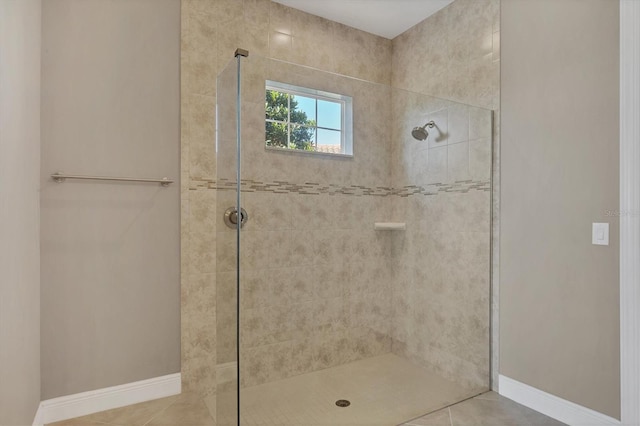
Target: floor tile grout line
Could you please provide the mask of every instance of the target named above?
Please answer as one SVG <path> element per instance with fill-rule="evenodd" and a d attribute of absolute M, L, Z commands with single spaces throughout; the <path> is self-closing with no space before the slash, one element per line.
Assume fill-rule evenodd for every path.
<path fill-rule="evenodd" d="M 484 394 L 482 394 L 477 396 L 473 399 L 476 399 L 486 401 L 495 401 L 497 402 L 501 400 L 499 398 L 491 397 L 484 397 Z M 500 396 L 499 393 L 498 396 Z"/>
<path fill-rule="evenodd" d="M 93 420 L 87 420 L 89 426 L 93 425 L 114 426 L 123 426 L 121 425 L 120 425 L 104 422 Z M 49 426 L 59 424 L 64 424 L 70 421 L 74 421 L 85 416 L 81 416 L 81 417 L 72 418 L 64 420 L 62 420 L 52 423 L 48 423 L 43 426 Z M 92 414 L 90 414 L 86 416 L 90 416 Z"/>
<path fill-rule="evenodd" d="M 438 410 L 433 411 L 422 416 L 411 420 L 408 422 L 402 424 L 402 426 L 406 425 L 409 426 L 421 426 L 411 422 L 415 420 L 419 420 L 420 418 L 425 417 L 438 412 L 447 409 L 448 411 L 450 422 L 450 426 L 453 426 L 453 421 L 452 417 L 451 408 L 455 406 L 474 399 L 480 399 L 482 400 L 495 401 L 491 399 L 483 399 L 479 397 L 492 391 L 490 389 L 489 391 L 483 392 L 474 396 L 469 397 L 462 400 L 449 405 Z"/>
<path fill-rule="evenodd" d="M 170 403 L 162 409 L 160 410 L 155 414 L 150 417 L 142 426 L 146 426 L 151 422 L 158 417 L 163 413 L 170 407 L 177 403 L 179 399 L 180 398 L 176 398 L 173 402 Z M 177 395 L 183 395 L 181 394 L 183 393 L 179 394 Z"/>

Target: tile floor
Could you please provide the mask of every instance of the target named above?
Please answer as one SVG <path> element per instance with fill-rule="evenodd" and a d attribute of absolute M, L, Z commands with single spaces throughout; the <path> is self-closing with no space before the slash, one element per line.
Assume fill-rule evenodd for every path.
<path fill-rule="evenodd" d="M 407 420 L 442 408 L 476 395 L 488 389 L 468 389 L 447 380 L 395 354 L 389 353 L 322 370 L 243 389 L 241 396 L 242 407 L 241 422 L 243 426 L 291 425 L 327 425 L 344 426 L 361 425 L 382 426 L 397 425 Z M 337 407 L 335 403 L 340 399 L 350 400 L 351 405 L 345 408 Z"/>
<path fill-rule="evenodd" d="M 427 415 L 402 424 L 401 426 L 560 426 L 564 424 L 501 396 L 491 391 Z"/>
<path fill-rule="evenodd" d="M 554 426 L 563 424 L 491 392 L 477 394 L 459 387 L 395 355 L 388 354 L 243 390 L 243 411 L 241 420 L 242 426 L 390 426 L 401 424 L 405 426 L 506 426 L 535 425 Z M 204 399 L 195 395 L 183 394 L 50 424 L 50 426 L 215 426 L 216 410 L 216 396 Z M 335 399 L 350 399 L 351 405 L 346 408 L 335 407 Z M 218 398 L 218 405 L 232 406 L 222 398 Z M 217 426 L 225 426 L 233 422 L 222 422 Z M 454 405 L 450 403 L 470 398 Z M 432 414 L 419 416 L 427 411 Z"/>
<path fill-rule="evenodd" d="M 149 426 L 153 425 L 178 426 L 216 426 L 204 400 L 188 395 L 180 395 L 95 414 L 80 418 L 54 423 L 47 426 Z M 492 392 L 487 392 L 476 397 L 402 424 L 402 426 L 559 426 L 563 424 Z M 363 422 L 353 426 L 366 426 Z M 271 424 L 268 426 L 279 426 Z"/>
<path fill-rule="evenodd" d="M 47 426 L 150 426 L 154 425 L 177 426 L 215 426 L 215 422 L 204 400 L 190 395 L 180 395 L 95 414 L 75 419 L 54 423 Z M 505 398 L 493 392 L 487 392 L 476 397 L 402 424 L 404 426 L 559 426 L 563 424 Z M 366 424 L 359 422 L 353 426 L 366 426 Z M 270 423 L 269 426 L 279 426 Z"/>

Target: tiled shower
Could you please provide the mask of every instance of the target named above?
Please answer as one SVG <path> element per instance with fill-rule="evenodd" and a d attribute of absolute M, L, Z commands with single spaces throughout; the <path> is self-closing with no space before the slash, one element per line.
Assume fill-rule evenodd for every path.
<path fill-rule="evenodd" d="M 399 356 L 469 390 L 469 396 L 490 387 L 490 294 L 493 148 L 498 138 L 491 109 L 497 109 L 491 74 L 497 69 L 495 43 L 483 55 L 473 49 L 483 49 L 475 39 L 496 39 L 497 2 L 485 1 L 482 8 L 457 1 L 392 42 L 270 2 L 218 2 L 229 7 L 206 11 L 200 2 L 185 2 L 187 25 L 183 32 L 183 65 L 190 62 L 189 49 L 202 49 L 206 40 L 184 35 L 201 31 L 212 22 L 228 19 L 228 25 L 212 25 L 212 34 L 220 35 L 234 23 L 250 31 L 217 41 L 218 87 L 205 87 L 198 77 L 211 70 L 203 64 L 191 64 L 183 75 L 183 107 L 195 112 L 186 116 L 188 135 L 183 134 L 183 171 L 189 172 L 188 187 L 183 188 L 183 207 L 188 206 L 186 260 L 183 256 L 183 302 L 183 321 L 190 323 L 187 337 L 183 331 L 183 366 L 185 386 L 211 396 L 231 389 L 236 355 L 236 284 L 235 233 L 220 220 L 225 210 L 236 203 L 235 107 L 233 46 L 250 49 L 242 70 L 242 205 L 251 217 L 241 232 L 240 269 L 240 388 L 247 389 L 391 353 Z M 264 95 L 266 79 L 353 96 L 354 154 L 352 158 L 266 150 L 264 144 Z M 477 24 L 452 36 L 448 33 L 428 46 L 435 66 L 480 69 L 477 80 L 456 83 L 456 92 L 445 93 L 454 73 L 429 74 L 410 65 L 400 74 L 383 59 L 376 64 L 357 61 L 359 57 L 396 59 L 408 54 L 402 45 L 419 41 L 429 29 L 460 18 Z M 433 119 L 436 125 L 425 142 L 412 139 L 410 130 Z M 321 34 L 324 41 L 313 58 L 296 51 L 296 40 L 312 45 Z M 264 23 L 269 39 L 263 47 L 256 33 L 261 9 L 269 18 Z M 406 231 L 375 231 L 375 222 L 406 223 Z M 211 153 L 198 144 L 214 131 L 213 122 L 217 131 L 217 151 Z M 429 96 L 433 93 L 475 106 Z M 338 58 L 350 50 L 354 61 Z M 207 115 L 217 102 L 217 118 Z M 203 93 L 185 94 L 184 86 Z M 459 92 L 463 85 L 473 86 L 473 90 Z M 291 45 L 276 42 L 289 36 Z M 440 55 L 432 53 L 442 43 Z M 294 28 L 287 35 L 284 24 Z M 343 49 L 327 49 L 342 43 Z M 408 86 L 423 93 L 403 90 Z"/>
<path fill-rule="evenodd" d="M 241 76 L 241 205 L 250 215 L 240 234 L 239 267 L 240 278 L 237 282 L 237 235 L 219 219 L 217 223 L 217 364 L 235 367 L 238 346 L 241 389 L 302 375 L 389 353 L 408 359 L 463 387 L 470 397 L 489 388 L 489 335 L 490 195 L 492 115 L 490 111 L 276 60 L 250 56 L 243 60 Z M 264 141 L 264 93 L 267 79 L 353 97 L 353 157 L 267 150 Z M 217 166 L 217 218 L 229 207 L 236 205 L 237 121 L 234 85 L 236 65 L 234 60 L 219 78 Z M 426 141 L 416 141 L 409 130 L 431 119 L 437 124 Z M 375 230 L 373 224 L 383 222 L 404 223 L 407 230 Z M 237 314 L 240 318 L 239 346 L 236 334 Z M 241 302 L 237 306 L 237 283 Z"/>

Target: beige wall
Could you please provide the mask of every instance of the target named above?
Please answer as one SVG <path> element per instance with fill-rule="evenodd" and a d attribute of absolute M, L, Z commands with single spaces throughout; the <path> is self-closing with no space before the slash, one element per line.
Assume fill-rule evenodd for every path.
<path fill-rule="evenodd" d="M 489 314 L 490 278 L 491 178 L 491 111 L 404 91 L 393 92 L 392 186 L 399 195 L 391 200 L 393 220 L 407 223 L 407 232 L 391 233 L 393 272 L 391 276 L 393 297 L 391 318 L 393 326 L 393 351 L 429 368 L 450 380 L 469 389 L 470 394 L 489 389 L 490 345 L 490 318 Z M 439 128 L 430 130 L 427 141 L 415 141 L 409 130 L 432 119 Z"/>
<path fill-rule="evenodd" d="M 63 171 L 76 174 L 179 178 L 179 71 L 180 5 L 178 0 L 130 0 L 126 1 L 48 0 L 43 2 L 41 223 L 42 289 L 42 395 L 45 399 L 163 375 L 180 371 L 179 249 L 179 182 L 167 188 L 154 184 L 70 181 L 58 185 L 48 177 L 52 172 Z"/>
<path fill-rule="evenodd" d="M 234 360 L 234 313 L 233 284 L 235 275 L 228 270 L 230 243 L 226 237 L 227 231 L 217 220 L 232 201 L 217 189 L 217 179 L 228 176 L 227 166 L 233 163 L 233 154 L 225 157 L 223 146 L 216 155 L 214 143 L 216 127 L 214 110 L 217 96 L 225 95 L 215 85 L 216 77 L 232 60 L 235 49 L 240 46 L 250 51 L 249 62 L 257 56 L 280 59 L 387 85 L 392 82 L 392 61 L 399 70 L 410 66 L 409 73 L 394 77 L 394 85 L 430 94 L 432 89 L 419 85 L 429 73 L 431 58 L 417 54 L 430 41 L 423 28 L 398 38 L 398 54 L 393 53 L 391 41 L 264 0 L 222 0 L 213 2 L 182 0 L 182 13 L 182 367 L 184 388 L 210 395 L 215 391 L 215 370 L 210 366 Z M 322 296 L 307 287 L 297 285 L 298 301 L 278 299 L 263 293 L 265 282 L 264 263 L 255 252 L 245 275 L 258 293 L 245 295 L 246 313 L 264 311 L 270 327 L 253 320 L 254 330 L 245 330 L 251 348 L 243 365 L 253 367 L 256 382 L 267 381 L 345 361 L 345 357 L 361 356 L 344 342 L 350 343 L 348 321 L 366 319 L 371 324 L 380 323 L 353 296 L 356 292 L 343 282 L 364 273 L 373 286 L 361 283 L 361 295 L 381 299 L 389 296 L 388 277 L 377 268 L 356 270 L 352 265 L 324 269 L 335 272 L 334 276 L 322 278 L 330 284 Z M 443 87 L 457 89 L 437 94 L 493 109 L 498 101 L 499 37 L 497 1 L 486 1 L 479 7 L 473 2 L 455 2 L 448 10 L 445 21 L 431 21 L 432 32 L 443 31 L 445 38 L 440 52 L 446 65 L 451 63 L 460 79 L 450 82 L 446 71 L 439 74 Z M 267 192 L 246 195 L 245 202 L 254 205 L 245 237 L 269 237 L 287 250 L 298 250 L 289 246 L 330 232 L 347 235 L 370 222 L 380 212 L 379 220 L 390 213 L 390 206 L 376 209 L 377 201 L 339 195 L 274 194 Z M 255 126 L 245 126 L 247 142 L 258 144 L 245 158 L 245 171 L 254 172 L 250 178 L 263 182 L 286 181 L 294 185 L 307 180 L 331 183 L 375 186 L 381 183 L 390 187 L 391 144 L 376 140 L 375 171 L 343 161 L 310 158 L 264 153 L 260 140 L 262 132 L 261 101 L 246 104 L 245 116 L 256 120 Z M 303 231 L 273 221 L 274 216 L 290 212 L 283 205 L 301 209 L 310 220 L 309 234 L 291 240 L 292 235 Z M 303 326 L 306 330 L 288 329 L 280 330 L 275 325 L 288 322 L 289 309 L 298 310 L 315 304 L 321 317 Z M 372 232 L 359 239 L 362 246 L 382 247 L 382 253 L 391 253 L 391 235 L 377 236 Z M 295 269 L 285 257 L 277 269 L 282 279 L 278 286 L 297 286 Z M 391 121 L 373 119 L 367 123 L 374 129 L 363 129 L 363 137 L 390 134 Z M 484 281 L 484 310 L 477 322 L 480 339 L 488 334 L 488 283 Z M 332 215 L 335 207 L 345 212 L 366 212 L 372 216 L 347 224 Z M 462 154 L 451 168 L 462 177 L 472 174 L 471 167 L 461 167 L 467 157 Z M 299 75 L 316 84 L 324 83 L 323 76 L 307 71 Z M 463 50 L 454 57 L 446 57 L 456 34 L 464 37 L 454 40 Z M 301 336 L 305 331 L 313 342 L 291 345 L 291 336 Z M 483 353 L 474 353 L 486 373 L 488 353 L 485 341 Z M 478 148 L 472 155 L 491 153 L 486 141 L 473 144 Z M 455 129 L 464 129 L 469 122 L 469 110 L 458 111 L 465 117 Z M 359 350 L 364 354 L 374 340 L 360 339 Z M 389 320 L 391 312 L 386 308 L 377 310 L 381 319 Z M 468 135 L 454 141 L 467 148 L 471 147 Z M 384 337 L 376 353 L 391 349 Z M 484 191 L 478 202 L 488 208 L 488 194 Z M 365 265 L 383 265 L 383 259 L 369 259 Z M 313 353 L 313 344 L 334 350 Z M 333 333 L 308 332 L 317 325 Z M 449 21 L 457 23 L 457 32 L 446 30 Z M 212 205 L 217 205 L 219 211 L 213 219 L 209 213 Z M 340 292 L 346 296 L 342 305 L 337 304 Z M 256 74 L 250 81 L 264 79 L 264 75 Z M 233 103 L 232 93 L 223 104 Z M 287 362 L 297 361 L 289 371 Z M 473 379 L 483 375 L 480 368 Z M 481 179 L 487 179 L 485 166 Z M 250 306 L 256 299 L 261 306 Z M 473 47 L 460 46 L 469 41 Z M 246 64 L 245 70 L 257 69 Z"/>
<path fill-rule="evenodd" d="M 389 235 L 372 229 L 375 221 L 389 221 L 391 191 L 383 191 L 390 181 L 390 106 L 391 90 L 388 86 L 340 76 L 267 59 L 250 57 L 243 64 L 245 71 L 243 105 L 243 178 L 246 182 L 242 203 L 252 217 L 242 231 L 241 276 L 241 351 L 242 385 L 249 386 L 310 372 L 381 354 L 390 352 L 391 271 Z M 353 125 L 354 157 L 348 158 L 264 150 L 264 80 L 275 80 L 353 97 Z M 226 326 L 218 327 L 218 363 L 235 361 L 235 306 L 231 297 L 235 288 L 235 233 L 219 222 L 217 237 L 218 251 L 217 261 L 218 321 Z M 223 178 L 235 181 L 235 139 L 221 138 L 218 148 L 218 183 Z M 226 208 L 235 204 L 235 191 L 218 190 L 218 218 Z M 219 114 L 219 132 L 228 123 L 225 114 Z M 232 86 L 224 91 L 234 93 Z M 385 108 L 370 107 L 387 104 Z"/>
<path fill-rule="evenodd" d="M 489 109 L 499 109 L 500 30 L 499 21 L 500 4 L 499 0 L 457 0 L 395 38 L 393 44 L 392 86 Z"/>
<path fill-rule="evenodd" d="M 505 0 L 502 4 L 502 144 L 501 315 L 501 374 L 616 418 L 620 417 L 619 316 L 619 234 L 617 218 L 606 216 L 605 212 L 619 207 L 618 112 L 619 17 L 618 2 L 607 0 L 551 0 L 525 1 Z M 611 227 L 610 246 L 591 245 L 591 222 L 609 222 Z"/>
<path fill-rule="evenodd" d="M 498 0 L 458 0 L 393 39 L 392 85 L 403 89 L 467 103 L 472 107 L 396 89 L 393 94 L 394 114 L 392 185 L 397 188 L 419 185 L 424 192 L 393 201 L 394 220 L 405 221 L 411 232 L 393 237 L 394 291 L 394 350 L 432 368 L 454 381 L 476 389 L 486 388 L 489 384 L 490 329 L 489 302 L 490 292 L 491 212 L 495 223 L 498 218 L 497 202 L 491 205 L 491 186 L 497 194 L 497 166 L 492 179 L 492 153 L 499 152 L 499 130 L 497 121 L 492 124 L 491 109 L 499 111 L 499 95 L 500 37 Z M 432 130 L 426 142 L 416 142 L 406 130 L 430 120 L 436 121 L 440 131 Z M 493 163 L 497 165 L 499 158 L 493 153 Z"/>
<path fill-rule="evenodd" d="M 40 52 L 41 0 L 1 0 L 0 5 L 0 96 L 0 425 L 29 424 L 33 422 L 40 399 L 40 313 L 39 236 L 40 92 Z"/>
<path fill-rule="evenodd" d="M 251 58 L 255 56 L 280 59 L 375 82 L 389 84 L 391 80 L 391 41 L 266 0 L 220 0 L 214 1 L 182 0 L 181 98 L 182 122 L 182 188 L 181 192 L 182 218 L 182 368 L 184 389 L 197 391 L 210 396 L 216 389 L 214 365 L 229 361 L 224 344 L 229 340 L 216 334 L 216 323 L 230 321 L 231 316 L 216 318 L 222 311 L 216 311 L 216 299 L 231 300 L 224 294 L 215 294 L 226 288 L 216 287 L 217 247 L 223 242 L 216 240 L 216 218 L 210 215 L 211 207 L 217 204 L 223 205 L 215 188 L 216 173 L 215 131 L 216 77 L 233 58 L 234 49 L 241 47 L 249 50 Z M 221 359 L 217 359 L 216 345 L 223 349 Z M 219 330 L 233 330 L 219 326 Z"/>
<path fill-rule="evenodd" d="M 500 0 L 457 0 L 397 37 L 393 41 L 392 86 L 463 103 L 474 106 L 493 110 L 492 154 L 491 231 L 491 304 L 493 308 L 492 325 L 492 365 L 497 366 L 499 362 L 498 338 L 499 330 L 498 318 L 499 290 L 500 157 Z M 492 386 L 496 389 L 498 369 L 492 371 Z M 429 152 L 445 151 L 442 146 L 431 144 Z"/>

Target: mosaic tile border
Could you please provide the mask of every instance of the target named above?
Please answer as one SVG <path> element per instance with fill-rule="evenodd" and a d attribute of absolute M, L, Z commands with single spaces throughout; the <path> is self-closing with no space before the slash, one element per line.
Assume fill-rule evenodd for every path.
<path fill-rule="evenodd" d="M 313 182 L 306 182 L 302 184 L 284 181 L 265 182 L 247 179 L 241 181 L 241 192 L 263 192 L 279 194 L 324 195 L 370 196 L 384 197 L 391 196 L 407 197 L 415 195 L 437 195 L 441 193 L 467 193 L 471 191 L 478 191 L 491 192 L 491 180 L 464 180 L 451 183 L 435 183 L 424 186 L 410 185 L 397 188 L 389 187 L 370 187 L 359 185 L 352 185 L 324 184 Z M 218 180 L 198 179 L 190 179 L 189 190 L 209 189 L 222 190 L 236 190 L 236 181 L 222 178 Z"/>

